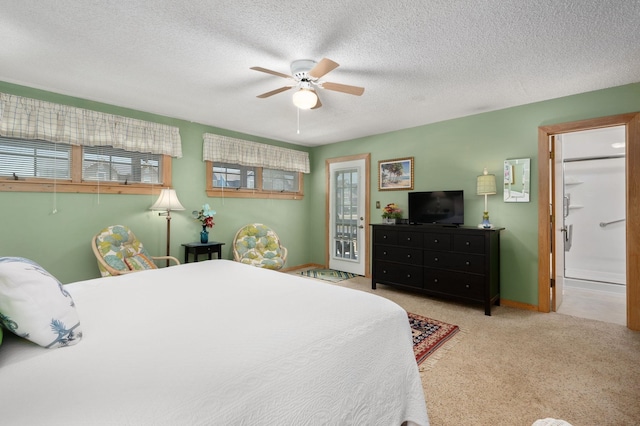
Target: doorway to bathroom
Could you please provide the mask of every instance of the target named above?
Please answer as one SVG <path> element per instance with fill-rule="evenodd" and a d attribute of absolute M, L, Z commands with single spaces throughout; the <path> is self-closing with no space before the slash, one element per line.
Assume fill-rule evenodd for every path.
<path fill-rule="evenodd" d="M 567 237 L 562 213 L 558 213 L 556 194 L 564 189 L 556 171 L 560 156 L 555 158 L 556 148 L 563 146 L 557 142 L 557 137 L 568 133 L 621 126 L 625 127 L 625 221 L 621 222 L 625 227 L 626 295 L 626 326 L 632 330 L 640 330 L 640 113 L 635 112 L 617 115 L 538 127 L 538 311 L 543 312 L 555 311 L 562 306 L 562 299 L 564 283 L 564 265 L 558 263 L 564 261 L 564 256 L 556 256 L 557 251 L 564 250 L 563 240 Z M 614 218 L 609 221 L 605 219 L 597 220 L 605 223 L 618 220 Z"/>
<path fill-rule="evenodd" d="M 559 183 L 555 195 L 556 214 L 561 233 L 559 246 L 555 253 L 557 266 L 563 265 L 562 270 L 557 269 L 558 280 L 563 279 L 562 296 L 556 304 L 556 312 L 564 314 L 626 325 L 626 277 L 625 214 L 625 154 L 626 138 L 624 125 L 605 128 L 573 132 L 557 135 L 555 142 L 555 174 Z"/>

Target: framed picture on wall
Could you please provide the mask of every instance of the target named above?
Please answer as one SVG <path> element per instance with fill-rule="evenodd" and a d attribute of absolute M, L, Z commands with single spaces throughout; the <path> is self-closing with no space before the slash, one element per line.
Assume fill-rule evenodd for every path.
<path fill-rule="evenodd" d="M 414 186 L 414 157 L 403 158 L 379 161 L 378 172 L 378 190 L 413 190 Z"/>

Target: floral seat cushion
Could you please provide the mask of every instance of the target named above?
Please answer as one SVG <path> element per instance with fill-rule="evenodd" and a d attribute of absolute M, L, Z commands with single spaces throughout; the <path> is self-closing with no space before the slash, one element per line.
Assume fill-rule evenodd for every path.
<path fill-rule="evenodd" d="M 117 225 L 103 229 L 96 238 L 96 245 L 99 252 L 107 264 L 117 270 L 129 270 L 154 269 L 158 267 L 151 261 L 151 257 L 142 244 L 127 227 L 121 225 Z M 109 272 L 99 263 L 98 264 L 102 276 L 110 276 Z M 148 260 L 145 262 L 135 262 L 138 259 Z"/>
<path fill-rule="evenodd" d="M 235 250 L 241 263 L 248 264 L 274 270 L 280 269 L 284 266 L 285 260 L 283 253 L 283 249 L 280 244 L 279 239 L 275 232 L 268 227 L 262 224 L 252 224 L 246 226 L 239 231 L 236 237 L 235 244 Z"/>

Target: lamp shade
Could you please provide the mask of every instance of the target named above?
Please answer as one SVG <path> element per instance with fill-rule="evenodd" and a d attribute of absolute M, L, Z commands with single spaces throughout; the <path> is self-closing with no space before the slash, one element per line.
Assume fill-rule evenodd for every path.
<path fill-rule="evenodd" d="M 301 88 L 301 89 L 294 93 L 293 98 L 293 102 L 295 106 L 301 109 L 311 109 L 317 104 L 318 98 L 316 94 L 313 90 Z"/>
<path fill-rule="evenodd" d="M 487 170 L 485 167 L 483 174 L 477 177 L 477 195 L 492 195 L 497 193 L 496 182 L 495 175 L 491 174 L 488 174 Z"/>
<path fill-rule="evenodd" d="M 174 210 L 177 211 L 185 209 L 178 200 L 177 195 L 174 189 L 162 189 L 159 196 L 157 200 L 150 208 L 152 210 L 161 210 L 170 211 Z"/>

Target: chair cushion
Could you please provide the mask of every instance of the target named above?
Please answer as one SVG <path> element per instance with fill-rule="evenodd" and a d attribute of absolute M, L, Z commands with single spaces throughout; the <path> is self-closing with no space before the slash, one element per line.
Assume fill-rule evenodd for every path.
<path fill-rule="evenodd" d="M 133 256 L 125 258 L 124 261 L 127 266 L 129 270 L 136 271 L 150 269 L 157 269 L 157 265 L 151 260 L 146 256 L 142 254 L 138 254 Z"/>
<path fill-rule="evenodd" d="M 282 259 L 282 251 L 279 240 L 275 232 L 266 226 L 261 224 L 254 224 L 247 226 L 240 231 L 236 239 L 235 247 L 240 257 L 240 262 L 270 269 L 279 269 L 283 267 L 284 263 L 284 259 Z"/>
<path fill-rule="evenodd" d="M 4 327 L 19 336 L 27 339 L 43 347 L 52 348 L 73 345 L 79 342 L 83 336 L 78 315 L 72 298 L 59 281 L 38 264 L 30 260 L 17 257 L 1 257 L 0 262 L 0 321 Z"/>
<path fill-rule="evenodd" d="M 113 268 L 120 271 L 133 270 L 129 265 L 125 263 L 125 259 L 134 256 L 142 254 L 149 260 L 150 256 L 141 243 L 127 227 L 120 225 L 116 225 L 103 229 L 96 238 L 96 245 L 99 252 L 107 264 Z M 111 275 L 101 267 L 100 269 L 102 276 L 106 276 Z"/>

